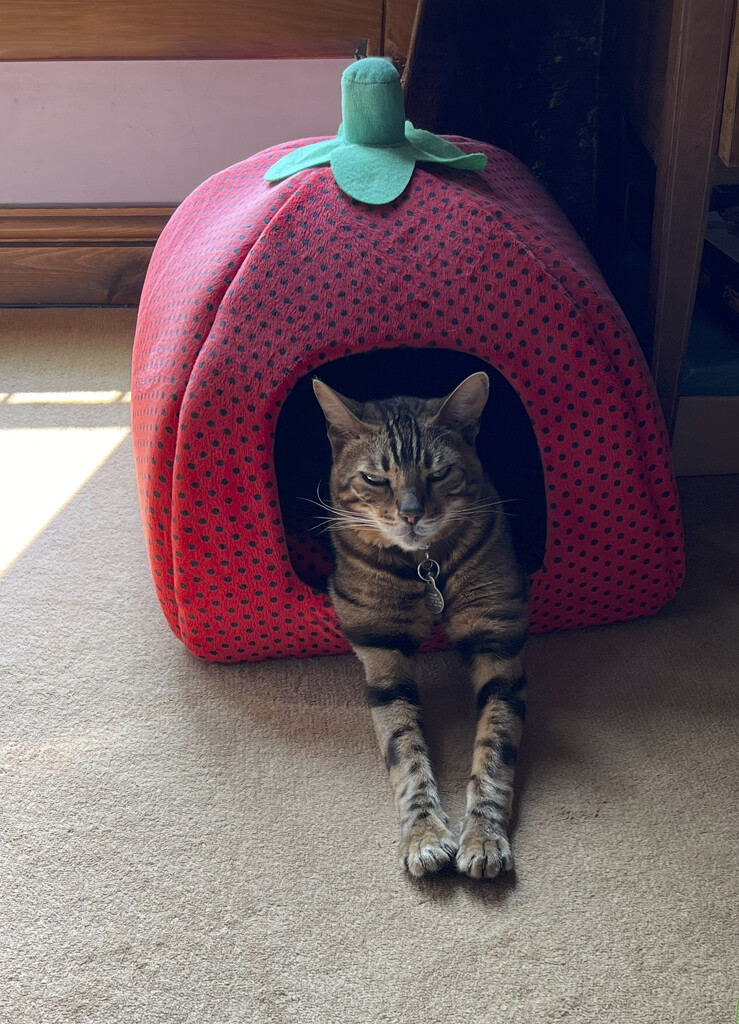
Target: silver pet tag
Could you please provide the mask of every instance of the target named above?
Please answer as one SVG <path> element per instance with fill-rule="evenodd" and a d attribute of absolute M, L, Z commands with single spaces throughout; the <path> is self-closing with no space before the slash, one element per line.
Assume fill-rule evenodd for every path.
<path fill-rule="evenodd" d="M 438 563 L 427 556 L 418 566 L 418 575 L 426 585 L 425 596 L 426 605 L 436 616 L 443 612 L 445 605 L 443 596 L 435 583 L 440 571 L 440 567 Z"/>

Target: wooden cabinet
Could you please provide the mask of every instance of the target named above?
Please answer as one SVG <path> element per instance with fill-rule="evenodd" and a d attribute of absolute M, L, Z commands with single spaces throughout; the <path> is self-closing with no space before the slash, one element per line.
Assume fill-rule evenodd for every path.
<path fill-rule="evenodd" d="M 719 143 L 719 156 L 726 167 L 739 167 L 739 21 L 735 13 L 728 60 L 724 100 Z"/>
<path fill-rule="evenodd" d="M 681 378 L 693 314 L 710 197 L 714 181 L 727 80 L 728 55 L 734 15 L 734 0 L 673 0 L 669 47 L 656 165 L 656 187 L 650 281 L 653 328 L 652 368 L 669 429 L 673 432 L 678 410 Z"/>

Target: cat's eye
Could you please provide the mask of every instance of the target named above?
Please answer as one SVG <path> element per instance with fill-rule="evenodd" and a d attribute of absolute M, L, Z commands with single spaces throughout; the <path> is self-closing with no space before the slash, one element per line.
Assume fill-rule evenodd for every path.
<path fill-rule="evenodd" d="M 451 471 L 452 466 L 447 466 L 447 467 L 434 473 L 428 474 L 427 480 L 432 483 L 441 481 L 447 477 Z"/>
<path fill-rule="evenodd" d="M 362 472 L 362 477 L 366 482 L 374 486 L 383 486 L 388 482 L 387 478 L 377 475 Z"/>

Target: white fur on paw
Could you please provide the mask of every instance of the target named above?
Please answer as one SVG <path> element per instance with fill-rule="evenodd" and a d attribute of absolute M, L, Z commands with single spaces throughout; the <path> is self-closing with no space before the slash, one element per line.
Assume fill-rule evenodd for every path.
<path fill-rule="evenodd" d="M 457 840 L 447 827 L 438 819 L 429 818 L 415 822 L 401 840 L 400 853 L 401 859 L 408 872 L 413 876 L 419 878 L 428 873 L 435 872 L 454 861 L 458 845 Z"/>
<path fill-rule="evenodd" d="M 509 838 L 502 832 L 486 834 L 477 825 L 470 830 L 464 829 L 456 859 L 456 869 L 474 879 L 493 879 L 503 871 L 507 872 L 513 869 L 514 863 Z"/>

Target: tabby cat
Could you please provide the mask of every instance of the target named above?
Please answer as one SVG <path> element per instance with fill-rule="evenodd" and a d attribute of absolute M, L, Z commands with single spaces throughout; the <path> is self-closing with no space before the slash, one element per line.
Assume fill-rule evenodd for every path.
<path fill-rule="evenodd" d="M 335 569 L 328 587 L 343 630 L 366 670 L 366 693 L 379 743 L 392 783 L 401 829 L 400 856 L 409 873 L 417 878 L 453 862 L 458 870 L 474 878 L 492 878 L 514 865 L 507 831 L 512 807 L 514 769 L 525 711 L 522 654 L 528 627 L 527 582 L 514 554 L 500 500 L 476 457 L 475 440 L 490 387 L 486 373 L 469 375 L 448 397 L 433 399 L 405 397 L 362 403 L 345 398 L 317 379 L 312 384 L 326 418 L 333 454 L 330 513 Z M 414 665 L 416 654 L 435 621 L 440 621 L 468 667 L 477 699 L 478 719 L 464 819 L 456 836 L 442 808 L 422 728 Z"/>

